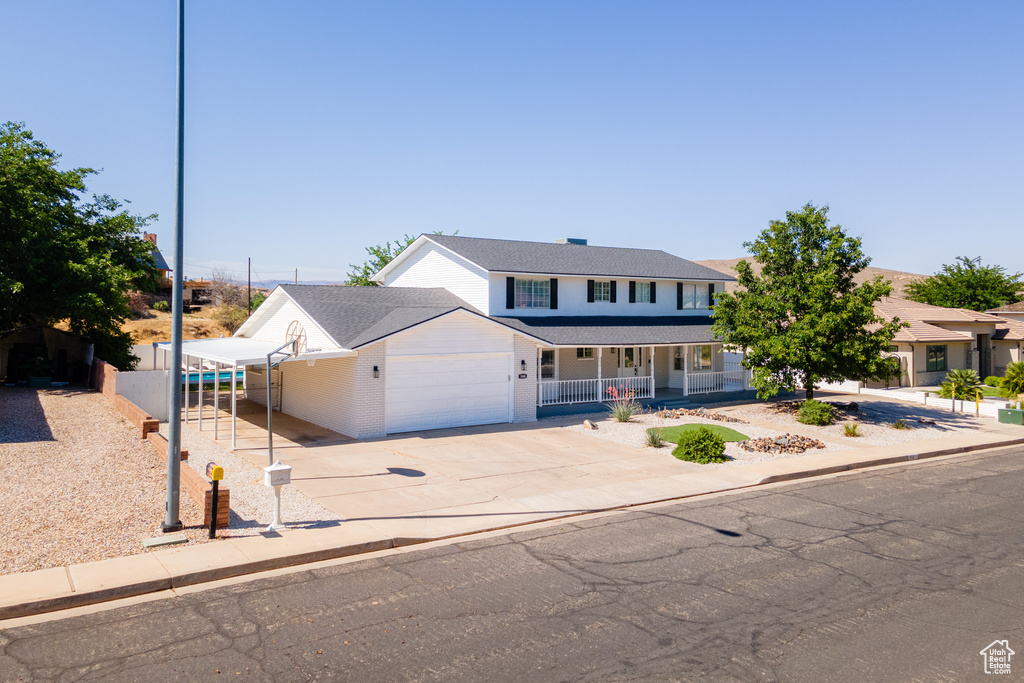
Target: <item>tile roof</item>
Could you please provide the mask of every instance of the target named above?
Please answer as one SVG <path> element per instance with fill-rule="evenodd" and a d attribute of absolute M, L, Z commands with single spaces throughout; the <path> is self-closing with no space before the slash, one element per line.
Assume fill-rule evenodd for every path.
<path fill-rule="evenodd" d="M 427 238 L 491 272 L 530 273 L 553 275 L 654 278 L 713 281 L 735 281 L 731 276 L 659 250 L 504 240 L 456 236 L 426 235 Z"/>
<path fill-rule="evenodd" d="M 887 320 L 897 317 L 905 321 L 917 321 L 931 323 L 995 323 L 1002 319 L 997 316 L 959 308 L 945 308 L 903 299 L 887 297 L 876 303 L 875 308 L 879 315 Z"/>
<path fill-rule="evenodd" d="M 535 316 L 518 318 L 497 316 L 492 319 L 555 345 L 584 346 L 616 346 L 693 343 L 709 343 L 714 341 L 710 331 L 712 320 L 709 316 Z"/>
<path fill-rule="evenodd" d="M 996 329 L 992 336 L 992 340 L 1003 341 L 1024 341 L 1024 322 L 1018 320 L 1005 319 L 996 325 Z"/>
<path fill-rule="evenodd" d="M 354 349 L 399 331 L 461 308 L 475 313 L 480 313 L 461 299 L 442 288 L 369 287 L 334 285 L 286 285 L 279 286 L 323 328 L 343 348 Z"/>
<path fill-rule="evenodd" d="M 1024 301 L 1018 302 L 1006 305 L 986 311 L 988 313 L 996 314 L 1002 312 L 1024 312 Z"/>
<path fill-rule="evenodd" d="M 894 338 L 895 342 L 913 343 L 917 342 L 970 341 L 973 337 L 967 329 L 951 329 L 943 325 L 990 324 L 996 326 L 991 339 L 1001 341 L 1017 341 L 1024 340 L 1024 322 L 1011 320 L 987 313 L 982 313 L 966 309 L 944 308 L 898 298 L 884 298 L 874 306 L 876 313 L 887 321 L 897 317 L 902 321 L 910 323 L 909 327 L 901 328 Z"/>

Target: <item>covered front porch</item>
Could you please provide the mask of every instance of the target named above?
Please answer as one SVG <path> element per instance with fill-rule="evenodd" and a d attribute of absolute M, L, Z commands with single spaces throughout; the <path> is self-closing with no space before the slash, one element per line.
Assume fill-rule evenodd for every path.
<path fill-rule="evenodd" d="M 695 395 L 706 395 L 749 390 L 748 372 L 740 365 L 741 355 L 724 352 L 720 343 L 670 344 L 635 346 L 606 346 L 538 348 L 538 366 L 537 407 L 605 402 L 627 397 L 643 402 L 655 398 L 660 394 L 683 398 Z"/>

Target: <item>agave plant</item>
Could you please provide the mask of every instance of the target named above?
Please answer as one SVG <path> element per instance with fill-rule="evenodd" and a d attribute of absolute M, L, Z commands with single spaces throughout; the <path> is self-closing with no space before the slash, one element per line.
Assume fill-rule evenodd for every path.
<path fill-rule="evenodd" d="M 973 369 L 956 369 L 949 372 L 940 385 L 939 396 L 943 398 L 973 399 L 982 385 L 981 379 Z"/>
<path fill-rule="evenodd" d="M 1005 397 L 1014 399 L 1024 393 L 1024 361 L 1019 361 L 1008 363 L 1005 374 L 1000 386 L 1000 392 Z"/>

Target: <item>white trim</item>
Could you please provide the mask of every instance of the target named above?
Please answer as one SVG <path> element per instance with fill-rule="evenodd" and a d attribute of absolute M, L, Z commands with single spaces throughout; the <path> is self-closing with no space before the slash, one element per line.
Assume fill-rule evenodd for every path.
<path fill-rule="evenodd" d="M 427 323 L 440 320 L 451 315 L 461 313 L 473 316 L 499 327 L 503 330 L 517 334 L 539 343 L 547 347 L 551 346 L 548 342 L 533 336 L 516 328 L 497 321 L 485 315 L 471 311 L 462 307 L 446 312 L 396 331 L 356 346 L 353 350 L 357 350 L 386 340 L 397 335 L 401 334 Z"/>

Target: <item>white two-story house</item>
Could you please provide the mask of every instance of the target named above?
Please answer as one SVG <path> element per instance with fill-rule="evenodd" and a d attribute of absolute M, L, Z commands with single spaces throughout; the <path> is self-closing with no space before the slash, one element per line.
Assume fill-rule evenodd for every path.
<path fill-rule="evenodd" d="M 720 343 L 710 335 L 710 309 L 715 293 L 723 292 L 729 276 L 658 250 L 588 246 L 583 239 L 544 243 L 423 234 L 374 277 L 381 287 L 283 285 L 277 288 L 235 335 L 265 342 L 297 341 L 291 359 L 270 370 L 272 402 L 282 411 L 359 439 L 425 429 L 507 422 L 528 422 L 559 406 L 593 404 L 623 395 L 643 400 L 666 396 L 694 396 L 746 390 L 745 372 L 738 364 L 725 362 Z M 246 368 L 247 395 L 265 404 L 267 369 L 254 365 Z"/>

